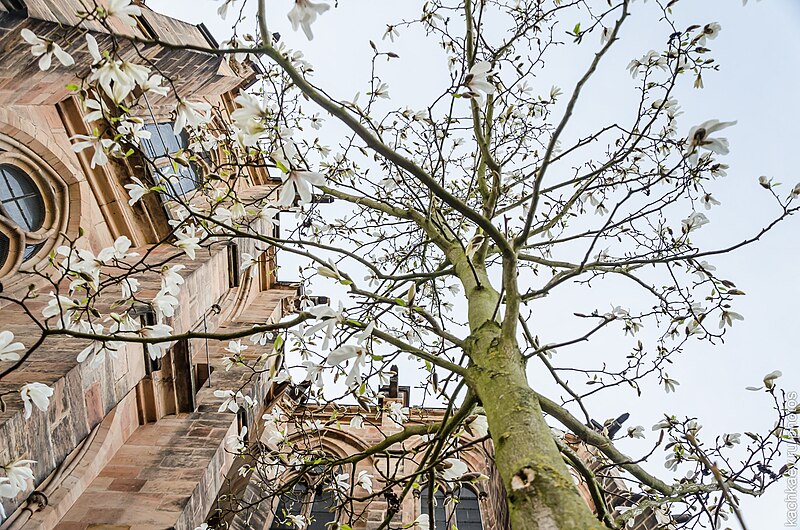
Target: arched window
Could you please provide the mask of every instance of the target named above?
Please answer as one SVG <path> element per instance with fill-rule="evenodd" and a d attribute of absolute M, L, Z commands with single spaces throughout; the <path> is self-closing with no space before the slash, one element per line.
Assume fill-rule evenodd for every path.
<path fill-rule="evenodd" d="M 330 530 L 331 526 L 328 524 L 336 522 L 336 501 L 334 497 L 333 492 L 318 485 L 313 501 L 310 514 L 312 519 L 310 524 L 307 530 Z"/>
<path fill-rule="evenodd" d="M 421 490 L 420 499 L 420 514 L 430 514 L 430 503 L 433 502 L 433 517 L 435 530 L 450 530 L 449 519 L 445 505 L 445 497 L 444 493 L 440 487 L 436 488 L 431 499 L 429 487 Z"/>
<path fill-rule="evenodd" d="M 47 165 L 25 146 L 10 137 L 0 136 L 0 278 L 7 277 L 18 270 L 32 267 L 37 261 L 36 257 L 44 257 L 50 251 L 60 232 L 65 229 L 68 204 L 65 184 Z"/>
<path fill-rule="evenodd" d="M 475 491 L 467 487 L 461 487 L 452 495 L 459 500 L 455 506 L 455 517 L 457 524 L 458 530 L 483 530 L 478 496 Z"/>
<path fill-rule="evenodd" d="M 452 530 L 456 528 L 460 530 L 483 530 L 478 494 L 470 488 L 464 487 L 457 489 L 447 496 L 438 486 L 433 496 L 433 517 L 435 530 Z M 429 508 L 430 504 L 429 489 L 425 488 L 421 491 L 420 500 L 420 513 L 430 513 Z"/>
<path fill-rule="evenodd" d="M 293 492 L 282 494 L 273 515 L 273 520 L 269 530 L 296 530 L 296 527 L 285 517 L 288 515 L 302 515 L 307 495 L 307 485 L 299 483 L 294 486 Z"/>
<path fill-rule="evenodd" d="M 303 515 L 310 523 L 306 530 L 328 530 L 332 528 L 331 523 L 336 523 L 336 512 L 337 502 L 334 494 L 324 482 L 310 489 L 304 483 L 297 483 L 292 492 L 282 495 L 273 514 L 273 520 L 269 530 L 297 530 L 287 519 L 286 515 Z"/>

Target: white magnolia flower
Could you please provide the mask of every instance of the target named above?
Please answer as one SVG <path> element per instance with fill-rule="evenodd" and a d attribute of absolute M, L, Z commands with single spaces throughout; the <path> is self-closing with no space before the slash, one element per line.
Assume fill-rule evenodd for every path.
<path fill-rule="evenodd" d="M 143 86 L 148 80 L 150 75 L 150 71 L 149 67 L 126 61 L 122 61 L 119 68 L 127 80 L 130 90 L 132 90 L 136 85 Z"/>
<path fill-rule="evenodd" d="M 288 523 L 294 526 L 300 530 L 303 530 L 308 525 L 308 521 L 305 516 L 301 515 L 297 515 L 287 514 L 284 523 Z"/>
<path fill-rule="evenodd" d="M 25 349 L 25 346 L 20 342 L 13 342 L 14 336 L 12 332 L 8 331 L 2 331 L 0 334 L 0 361 L 16 361 L 20 359 L 19 352 Z"/>
<path fill-rule="evenodd" d="M 143 140 L 151 140 L 152 132 L 144 128 L 144 123 L 140 118 L 127 116 L 120 122 L 117 128 L 117 132 L 126 137 L 131 143 L 138 144 Z"/>
<path fill-rule="evenodd" d="M 53 389 L 42 383 L 35 382 L 24 385 L 20 392 L 24 407 L 25 412 L 24 416 L 26 420 L 31 416 L 33 404 L 43 412 L 47 410 L 49 406 L 49 399 L 54 393 Z"/>
<path fill-rule="evenodd" d="M 700 201 L 704 206 L 706 210 L 710 210 L 714 206 L 722 204 L 709 193 L 705 193 Z"/>
<path fill-rule="evenodd" d="M 726 447 L 732 447 L 735 445 L 740 443 L 741 434 L 737 433 L 733 433 L 729 434 L 724 434 L 722 439 L 723 443 Z"/>
<path fill-rule="evenodd" d="M 84 118 L 88 122 L 99 121 L 104 119 L 111 113 L 102 99 L 96 100 L 88 97 L 83 103 L 84 111 L 85 111 Z"/>
<path fill-rule="evenodd" d="M 70 66 L 74 64 L 74 59 L 56 43 L 52 41 L 43 39 L 35 35 L 31 30 L 24 28 L 20 34 L 24 40 L 31 45 L 31 52 L 34 57 L 40 57 L 38 64 L 41 71 L 48 71 L 52 63 L 53 56 L 55 56 L 63 66 Z"/>
<path fill-rule="evenodd" d="M 359 415 L 361 414 L 355 414 L 349 423 L 349 428 L 361 429 L 363 428 L 364 420 L 363 416 Z"/>
<path fill-rule="evenodd" d="M 341 494 L 346 494 L 350 487 L 349 481 L 350 477 L 349 473 L 341 473 L 335 475 L 332 487 L 333 490 Z"/>
<path fill-rule="evenodd" d="M 716 269 L 716 267 L 710 264 L 707 261 L 703 260 L 695 263 L 697 269 L 693 273 L 700 277 L 701 280 L 706 278 L 710 272 L 714 272 Z"/>
<path fill-rule="evenodd" d="M 282 173 L 281 178 L 283 182 L 277 203 L 278 206 L 289 207 L 293 205 L 297 194 L 300 198 L 300 205 L 309 204 L 312 199 L 312 195 L 311 186 L 324 186 L 326 183 L 326 178 L 321 173 L 315 172 L 294 170 L 287 173 Z"/>
<path fill-rule="evenodd" d="M 273 423 L 266 423 L 264 429 L 264 433 L 267 445 L 274 448 L 279 446 L 284 443 L 287 437 L 287 428 L 280 429 Z"/>
<path fill-rule="evenodd" d="M 404 424 L 408 419 L 408 415 L 409 411 L 408 407 L 403 407 L 401 403 L 394 401 L 389 403 L 387 410 L 388 417 L 393 421 L 399 425 Z"/>
<path fill-rule="evenodd" d="M 384 82 L 381 82 L 372 93 L 374 96 L 385 99 L 390 99 L 388 88 L 388 84 Z"/>
<path fill-rule="evenodd" d="M 766 388 L 767 391 L 772 390 L 775 386 L 775 380 L 783 375 L 780 370 L 776 370 L 771 372 L 764 376 L 763 380 L 765 387 L 754 387 L 750 386 L 746 387 L 746 389 L 752 391 L 757 391 Z"/>
<path fill-rule="evenodd" d="M 479 61 L 474 64 L 467 75 L 463 84 L 468 88 L 468 96 L 481 98 L 483 93 L 489 95 L 495 93 L 495 87 L 489 82 L 488 77 L 491 73 L 491 63 L 487 61 Z"/>
<path fill-rule="evenodd" d="M 339 312 L 329 306 L 324 304 L 311 307 L 307 311 L 320 321 L 315 324 L 310 326 L 303 332 L 303 336 L 312 336 L 321 330 L 325 330 L 325 337 L 323 341 L 322 347 L 323 351 L 328 349 L 329 342 L 332 338 L 338 324 L 343 319 L 342 312 L 343 308 L 340 303 Z"/>
<path fill-rule="evenodd" d="M 232 36 L 231 38 L 223 42 L 221 46 L 223 48 L 247 50 L 252 46 L 238 36 Z M 241 53 L 231 53 L 227 55 L 227 58 L 240 64 L 244 64 L 250 54 L 246 52 Z"/>
<path fill-rule="evenodd" d="M 114 60 L 108 57 L 103 58 L 96 49 L 97 44 L 95 40 L 87 35 L 87 41 L 89 44 L 89 50 L 96 64 L 100 64 L 93 70 L 90 80 L 96 82 L 110 98 L 119 103 L 133 90 L 135 83 L 125 74 L 121 68 L 122 62 L 118 60 Z"/>
<path fill-rule="evenodd" d="M 473 435 L 480 438 L 488 436 L 488 420 L 486 416 L 482 414 L 477 414 L 470 420 L 468 422 L 466 426 L 469 433 Z"/>
<path fill-rule="evenodd" d="M 106 10 L 107 16 L 119 18 L 124 24 L 131 27 L 134 27 L 138 24 L 134 17 L 137 16 L 141 16 L 141 9 L 135 5 L 131 5 L 131 0 L 109 0 Z"/>
<path fill-rule="evenodd" d="M 709 223 L 709 219 L 703 214 L 698 212 L 694 212 L 686 219 L 682 220 L 682 230 L 684 233 L 688 233 L 701 227 Z"/>
<path fill-rule="evenodd" d="M 161 291 L 175 295 L 179 294 L 180 290 L 180 285 L 184 284 L 184 279 L 180 276 L 179 272 L 185 268 L 185 265 L 180 265 L 168 266 L 163 266 L 161 274 Z"/>
<path fill-rule="evenodd" d="M 231 114 L 231 118 L 237 127 L 241 128 L 245 128 L 247 123 L 251 121 L 259 121 L 265 118 L 269 117 L 270 112 L 267 104 L 264 98 L 247 93 L 242 93 L 233 100 L 239 106 Z"/>
<path fill-rule="evenodd" d="M 255 274 L 255 266 L 259 261 L 252 255 L 248 253 L 242 253 L 242 261 L 240 267 L 240 271 L 248 271 L 251 276 Z"/>
<path fill-rule="evenodd" d="M 116 261 L 125 259 L 129 257 L 133 257 L 138 256 L 138 253 L 130 253 L 128 252 L 132 244 L 131 240 L 126 236 L 122 235 L 116 239 L 112 246 L 102 249 L 97 256 L 97 260 L 104 264 L 105 264 L 112 260 Z"/>
<path fill-rule="evenodd" d="M 27 491 L 31 486 L 34 476 L 33 472 L 30 466 L 37 462 L 34 460 L 16 460 L 1 467 L 5 473 L 9 485 L 18 492 Z"/>
<path fill-rule="evenodd" d="M 152 304 L 156 313 L 160 317 L 173 317 L 175 314 L 175 309 L 180 303 L 176 297 L 160 290 L 152 300 Z"/>
<path fill-rule="evenodd" d="M 628 437 L 634 438 L 641 439 L 645 438 L 644 431 L 644 427 L 640 425 L 633 427 L 628 427 L 627 432 Z"/>
<path fill-rule="evenodd" d="M 143 327 L 140 331 L 141 336 L 146 338 L 157 339 L 169 337 L 172 333 L 174 329 L 170 326 L 165 324 L 157 324 Z M 158 359 L 164 356 L 168 350 L 174 343 L 174 341 L 162 341 L 164 342 L 147 343 L 147 350 L 149 355 L 152 360 Z"/>
<path fill-rule="evenodd" d="M 468 472 L 468 466 L 461 460 L 454 458 L 446 458 L 442 464 L 441 478 L 445 481 L 455 481 Z"/>
<path fill-rule="evenodd" d="M 150 192 L 150 188 L 144 185 L 141 180 L 134 176 L 130 178 L 134 183 L 124 185 L 124 188 L 128 190 L 128 193 L 130 198 L 128 202 L 131 207 L 137 202 L 145 195 Z"/>
<path fill-rule="evenodd" d="M 373 492 L 373 485 L 372 481 L 373 475 L 370 475 L 366 470 L 362 470 L 358 472 L 356 479 L 356 484 L 360 486 L 370 494 L 374 493 Z"/>
<path fill-rule="evenodd" d="M 662 381 L 664 385 L 666 393 L 675 392 L 677 386 L 681 385 L 678 381 L 670 378 L 665 374 Z"/>
<path fill-rule="evenodd" d="M 180 134 L 187 125 L 194 128 L 198 128 L 203 124 L 208 123 L 211 119 L 210 111 L 211 107 L 208 103 L 202 102 L 191 102 L 180 98 L 176 109 L 177 113 L 176 119 L 174 123 L 173 131 L 176 136 Z"/>
<path fill-rule="evenodd" d="M 665 419 L 656 424 L 652 427 L 652 431 L 656 431 L 660 430 L 669 429 L 673 424 L 673 418 L 669 417 L 665 417 Z"/>
<path fill-rule="evenodd" d="M 97 368 L 104 362 L 107 353 L 113 359 L 117 359 L 119 350 L 124 347 L 125 343 L 121 341 L 110 341 L 106 342 L 94 341 L 80 352 L 76 360 L 82 364 L 92 354 L 92 359 L 88 365 L 92 368 Z"/>
<path fill-rule="evenodd" d="M 222 0 L 223 3 L 220 6 L 217 11 L 218 15 L 223 19 L 225 19 L 227 15 L 229 8 L 234 5 L 237 0 Z"/>
<path fill-rule="evenodd" d="M 103 56 L 99 50 L 99 46 L 95 38 L 91 33 L 87 32 L 86 35 L 87 47 L 90 54 L 93 60 L 92 65 L 93 66 L 103 61 Z"/>
<path fill-rule="evenodd" d="M 719 34 L 721 30 L 721 26 L 718 22 L 715 22 L 707 24 L 703 27 L 703 31 L 701 35 L 697 40 L 697 44 L 702 45 L 706 45 L 706 39 L 714 40 Z"/>
<path fill-rule="evenodd" d="M 727 139 L 723 138 L 711 138 L 710 135 L 721 130 L 736 124 L 736 121 L 730 122 L 721 122 L 715 119 L 704 122 L 697 126 L 691 128 L 687 136 L 687 152 L 691 153 L 696 151 L 696 148 L 702 148 L 717 154 L 724 155 L 729 154 L 729 144 Z"/>
<path fill-rule="evenodd" d="M 51 298 L 47 306 L 43 309 L 42 314 L 45 319 L 60 315 L 63 313 L 64 319 L 70 320 L 79 306 L 77 302 L 67 297 L 60 295 L 56 296 L 52 291 L 50 294 Z"/>
<path fill-rule="evenodd" d="M 341 274 L 338 270 L 336 265 L 330 261 L 328 261 L 328 265 L 320 265 L 315 269 L 319 275 L 324 277 L 338 280 L 341 279 Z"/>
<path fill-rule="evenodd" d="M 394 43 L 395 38 L 399 37 L 399 33 L 395 26 L 389 25 L 387 25 L 387 28 L 383 35 L 382 40 L 384 40 L 388 37 L 392 43 L 393 41 Z"/>
<path fill-rule="evenodd" d="M 213 394 L 218 398 L 223 398 L 223 401 L 218 409 L 218 412 L 223 412 L 227 410 L 234 413 L 238 412 L 239 408 L 236 398 L 242 393 L 229 390 L 215 390 Z"/>
<path fill-rule="evenodd" d="M 728 327 L 732 327 L 734 320 L 744 321 L 744 317 L 740 314 L 732 311 L 727 310 L 723 310 L 720 315 L 720 319 L 719 328 L 722 329 L 727 325 Z"/>
<path fill-rule="evenodd" d="M 322 387 L 324 383 L 322 378 L 323 372 L 323 365 L 317 363 L 313 361 L 303 361 L 301 364 L 306 370 L 304 381 L 309 381 L 317 387 L 320 388 Z"/>
<path fill-rule="evenodd" d="M 415 530 L 429 530 L 430 526 L 430 518 L 428 514 L 421 514 L 416 518 L 412 524 L 411 528 Z"/>
<path fill-rule="evenodd" d="M 763 380 L 766 389 L 770 390 L 774 388 L 776 379 L 782 376 L 782 372 L 780 370 L 776 370 L 771 372 L 764 377 Z"/>
<path fill-rule="evenodd" d="M 97 165 L 102 166 L 108 163 L 108 159 L 107 152 L 113 152 L 118 149 L 118 145 L 112 140 L 107 138 L 103 138 L 93 135 L 84 135 L 78 134 L 71 137 L 70 140 L 80 140 L 71 146 L 73 152 L 79 153 L 90 147 L 94 149 L 94 154 L 91 160 L 91 168 L 94 169 Z"/>
<path fill-rule="evenodd" d="M 357 339 L 357 344 L 361 345 L 362 344 L 369 339 L 374 331 L 375 327 L 375 320 L 371 320 L 365 329 L 358 333 L 353 336 Z"/>
<path fill-rule="evenodd" d="M 140 86 L 143 92 L 149 95 L 153 95 L 166 96 L 170 90 L 168 86 L 162 86 L 163 78 L 160 74 L 152 74 L 147 80 L 140 84 Z"/>
<path fill-rule="evenodd" d="M 247 444 L 246 439 L 248 430 L 246 426 L 243 426 L 241 432 L 237 435 L 231 435 L 226 438 L 226 448 L 231 452 L 236 454 L 240 454 L 244 452 L 247 448 Z"/>
<path fill-rule="evenodd" d="M 350 388 L 361 384 L 362 378 L 361 372 L 362 368 L 365 364 L 368 352 L 364 347 L 353 345 L 343 345 L 329 352 L 327 359 L 328 364 L 332 366 L 337 366 L 351 359 L 354 360 L 347 376 L 344 383 Z"/>
<path fill-rule="evenodd" d="M 189 258 L 194 260 L 196 257 L 196 250 L 202 249 L 199 243 L 200 239 L 197 235 L 197 230 L 195 225 L 187 225 L 184 229 L 176 233 L 178 240 L 173 244 L 185 252 Z"/>
<path fill-rule="evenodd" d="M 265 226 L 264 229 L 265 233 L 271 233 L 273 229 L 277 224 L 276 217 L 279 213 L 281 211 L 270 204 L 267 204 L 262 207 L 257 216 L 258 219 L 263 222 Z"/>
<path fill-rule="evenodd" d="M 291 22 L 294 31 L 301 27 L 306 36 L 309 40 L 313 40 L 313 34 L 311 28 L 311 24 L 313 24 L 317 17 L 328 10 L 331 7 L 325 3 L 316 3 L 309 0 L 295 0 L 295 4 L 291 11 L 288 13 L 288 17 Z"/>

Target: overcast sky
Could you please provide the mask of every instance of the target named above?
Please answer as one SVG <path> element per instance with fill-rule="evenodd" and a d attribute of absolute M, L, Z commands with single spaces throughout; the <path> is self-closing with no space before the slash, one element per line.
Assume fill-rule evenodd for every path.
<path fill-rule="evenodd" d="M 720 72 L 704 76 L 705 90 L 680 90 L 678 97 L 685 113 L 680 122 L 682 131 L 707 119 L 738 120 L 738 125 L 724 132 L 731 142 L 731 153 L 724 161 L 731 166 L 727 177 L 712 184 L 711 191 L 723 204 L 710 213 L 711 224 L 703 228 L 702 239 L 717 247 L 751 236 L 776 211 L 756 180 L 763 174 L 790 187 L 800 180 L 794 164 L 797 156 L 800 83 L 797 70 L 800 47 L 800 3 L 796 0 L 767 0 L 742 7 L 739 0 L 682 0 L 675 9 L 679 28 L 694 22 L 721 22 L 722 34 L 708 44 L 721 67 Z M 631 413 L 630 425 L 644 425 L 651 439 L 650 427 L 666 412 L 698 417 L 708 435 L 726 432 L 763 431 L 771 427 L 768 396 L 744 390 L 747 385 L 758 386 L 764 374 L 776 369 L 783 370 L 782 386 L 788 390 L 800 390 L 800 364 L 797 347 L 800 239 L 800 219 L 791 219 L 755 245 L 731 255 L 713 260 L 716 269 L 747 293 L 734 309 L 745 316 L 744 322 L 736 322 L 723 345 L 693 344 L 676 362 L 669 374 L 680 382 L 678 393 L 668 395 L 654 384 L 638 399 L 629 392 L 609 396 L 592 409 L 598 418 L 613 417 L 626 410 Z M 302 33 L 293 32 L 286 17 L 292 0 L 270 0 L 270 30 L 280 32 L 288 47 L 302 50 L 315 68 L 315 81 L 337 97 L 348 99 L 365 89 L 369 77 L 370 39 L 401 56 L 385 74 L 394 106 L 418 108 L 424 103 L 425 83 L 434 83 L 447 71 L 441 56 L 430 52 L 431 42 L 401 34 L 396 43 L 381 40 L 386 24 L 417 13 L 422 2 L 363 0 L 343 1 L 314 24 L 315 39 L 309 43 Z M 630 78 L 624 68 L 631 59 L 664 45 L 664 28 L 652 24 L 654 1 L 644 4 L 635 2 L 633 14 L 613 55 L 601 66 L 601 74 L 593 80 L 576 112 L 581 117 L 571 134 L 631 110 Z M 216 17 L 216 0 L 147 0 L 154 10 L 195 23 L 204 22 L 220 40 L 225 40 L 230 26 Z M 776 530 L 784 527 L 786 509 L 782 484 L 764 498 L 743 503 L 750 530 Z M 538 90 L 544 95 L 553 83 L 569 91 L 592 49 L 566 51 L 562 61 L 552 65 Z M 585 309 L 582 299 L 571 299 L 567 289 L 538 322 L 540 327 L 568 337 L 570 329 L 559 330 L 559 313 Z M 616 332 L 573 354 L 581 362 L 620 348 L 627 352 L 631 343 Z M 633 296 L 615 302 L 629 307 L 652 302 L 631 291 L 617 296 Z M 661 451 L 654 457 L 651 469 L 667 477 Z"/>

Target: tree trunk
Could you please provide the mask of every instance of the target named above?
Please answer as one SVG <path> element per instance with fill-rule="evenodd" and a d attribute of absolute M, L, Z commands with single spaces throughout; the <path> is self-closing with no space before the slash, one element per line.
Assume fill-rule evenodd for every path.
<path fill-rule="evenodd" d="M 513 530 L 598 530 L 605 528 L 597 519 L 579 494 L 553 439 L 550 427 L 546 424 L 536 395 L 527 382 L 524 363 L 516 342 L 502 339 L 500 324 L 490 319 L 472 333 L 467 345 L 472 362 L 469 369 L 468 380 L 481 401 L 485 409 L 494 446 L 496 464 L 508 494 L 509 515 Z"/>

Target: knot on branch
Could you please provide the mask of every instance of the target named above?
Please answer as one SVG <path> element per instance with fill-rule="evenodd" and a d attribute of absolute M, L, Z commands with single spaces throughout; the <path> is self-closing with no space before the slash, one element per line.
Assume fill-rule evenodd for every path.
<path fill-rule="evenodd" d="M 517 472 L 511 479 L 511 488 L 514 492 L 530 488 L 531 485 L 536 477 L 536 473 L 534 469 L 528 466 L 526 466 Z"/>

